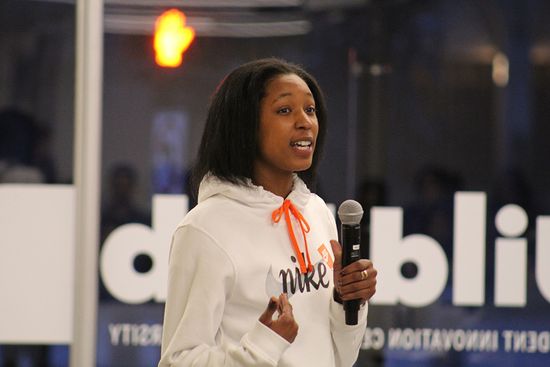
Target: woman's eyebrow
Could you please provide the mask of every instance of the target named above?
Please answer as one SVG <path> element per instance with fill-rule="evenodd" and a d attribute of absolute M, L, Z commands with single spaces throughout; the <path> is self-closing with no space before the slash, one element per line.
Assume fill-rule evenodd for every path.
<path fill-rule="evenodd" d="M 276 103 L 279 100 L 285 97 L 293 95 L 292 94 L 292 92 L 283 92 L 274 99 L 272 103 Z M 308 92 L 304 94 L 307 96 L 312 97 L 313 97 L 312 93 Z"/>

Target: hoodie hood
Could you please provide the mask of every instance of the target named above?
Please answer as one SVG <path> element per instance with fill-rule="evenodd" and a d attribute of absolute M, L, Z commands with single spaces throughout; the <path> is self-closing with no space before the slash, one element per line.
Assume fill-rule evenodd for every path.
<path fill-rule="evenodd" d="M 214 175 L 208 174 L 202 181 L 199 187 L 199 195 L 198 200 L 199 204 L 211 197 L 221 196 L 238 202 L 251 208 L 266 210 L 269 214 L 273 223 L 276 224 L 283 219 L 283 222 L 287 229 L 290 241 L 300 268 L 301 273 L 305 274 L 309 271 L 313 271 L 307 240 L 307 234 L 310 230 L 310 226 L 301 213 L 308 203 L 311 193 L 303 181 L 295 174 L 293 177 L 293 188 L 288 197 L 283 198 L 272 193 L 259 186 L 254 185 L 249 178 L 244 184 L 234 184 L 220 179 Z M 298 227 L 295 230 L 301 232 L 303 242 L 301 247 L 292 223 L 294 221 Z"/>
<path fill-rule="evenodd" d="M 285 199 L 266 190 L 261 186 L 254 185 L 250 179 L 247 179 L 244 184 L 234 184 L 221 179 L 211 174 L 207 174 L 203 179 L 199 187 L 198 200 L 199 203 L 211 197 L 220 195 L 239 202 L 250 207 L 267 207 L 271 208 L 281 206 Z M 301 209 L 305 207 L 309 200 L 311 193 L 304 182 L 294 173 L 293 182 L 293 189 L 286 199 L 290 199 L 296 207 Z"/>

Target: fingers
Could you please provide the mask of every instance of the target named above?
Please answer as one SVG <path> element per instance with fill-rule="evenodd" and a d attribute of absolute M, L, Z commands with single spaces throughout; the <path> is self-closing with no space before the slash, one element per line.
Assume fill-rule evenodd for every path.
<path fill-rule="evenodd" d="M 361 259 L 347 266 L 341 271 L 340 282 L 338 289 L 340 296 L 343 300 L 361 299 L 364 302 L 370 299 L 376 292 L 377 275 L 377 271 L 370 260 L 365 259 Z"/>
<path fill-rule="evenodd" d="M 286 293 L 282 293 L 279 298 L 279 317 L 280 317 L 284 315 L 292 315 L 292 306 L 289 301 Z"/>
<path fill-rule="evenodd" d="M 340 280 L 341 266 L 342 248 L 338 241 L 332 240 L 330 241 L 332 250 L 334 256 L 333 269 L 333 280 L 335 289 L 338 295 L 340 294 L 340 290 L 341 282 Z"/>
<path fill-rule="evenodd" d="M 279 301 L 276 297 L 272 296 L 269 301 L 266 309 L 262 314 L 259 319 L 260 322 L 267 326 L 270 326 L 273 321 L 273 315 L 275 312 L 279 307 Z"/>
<path fill-rule="evenodd" d="M 335 273 L 340 272 L 341 268 L 341 263 L 342 251 L 341 246 L 338 241 L 334 240 L 330 241 L 334 257 L 334 269 L 333 269 Z"/>
<path fill-rule="evenodd" d="M 368 285 L 357 285 L 357 283 L 349 287 L 343 287 L 340 294 L 340 298 L 344 301 L 359 299 L 363 302 L 370 300 L 376 291 L 376 284 Z"/>
<path fill-rule="evenodd" d="M 274 332 L 278 334 L 290 343 L 294 341 L 297 335 L 298 331 L 298 325 L 295 320 L 293 314 L 291 305 L 286 294 L 281 294 L 278 299 L 278 305 L 279 315 L 277 319 L 272 321 L 270 325 L 265 324 L 271 328 Z M 262 314 L 260 321 L 263 316 Z M 269 310 L 269 304 L 268 307 Z"/>
<path fill-rule="evenodd" d="M 367 272 L 370 273 L 373 266 L 372 261 L 367 259 L 360 259 L 350 264 L 341 270 L 342 277 L 352 273 L 359 272 L 363 271 L 363 270 L 367 269 Z M 360 273 L 358 276 L 360 277 Z"/>
<path fill-rule="evenodd" d="M 370 260 L 366 259 L 358 260 L 342 269 L 341 263 L 342 253 L 341 245 L 335 240 L 330 240 L 334 257 L 334 285 L 337 293 L 342 300 L 346 300 L 360 299 L 363 303 L 367 301 L 373 296 L 376 291 L 376 283 L 377 271 Z"/>

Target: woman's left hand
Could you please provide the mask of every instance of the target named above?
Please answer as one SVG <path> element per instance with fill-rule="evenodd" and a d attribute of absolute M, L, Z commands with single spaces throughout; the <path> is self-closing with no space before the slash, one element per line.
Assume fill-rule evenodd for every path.
<path fill-rule="evenodd" d="M 376 283 L 377 271 L 373 266 L 372 260 L 364 259 L 360 259 L 342 269 L 341 262 L 342 252 L 341 245 L 336 240 L 331 240 L 331 244 L 334 256 L 334 285 L 335 289 L 342 301 L 346 301 L 350 300 L 359 299 L 362 305 L 369 300 L 376 293 Z"/>

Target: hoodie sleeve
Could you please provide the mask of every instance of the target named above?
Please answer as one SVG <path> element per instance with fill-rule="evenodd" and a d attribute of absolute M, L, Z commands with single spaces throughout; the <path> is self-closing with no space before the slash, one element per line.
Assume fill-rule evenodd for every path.
<path fill-rule="evenodd" d="M 367 323 L 368 303 L 361 307 L 358 314 L 358 325 L 345 325 L 345 313 L 341 304 L 331 300 L 330 309 L 330 318 L 331 332 L 334 350 L 336 365 L 338 367 L 347 367 L 351 366 L 356 362 L 366 329 Z"/>
<path fill-rule="evenodd" d="M 231 292 L 235 277 L 235 270 L 229 257 L 206 232 L 192 226 L 186 225 L 176 230 L 172 241 L 169 266 L 168 293 L 165 308 L 161 354 L 159 367 L 210 366 L 276 366 L 283 352 L 290 346 L 288 342 L 258 321 L 251 330 L 244 335 L 239 344 L 231 345 L 227 343 L 220 345 L 220 329 L 225 303 Z"/>

